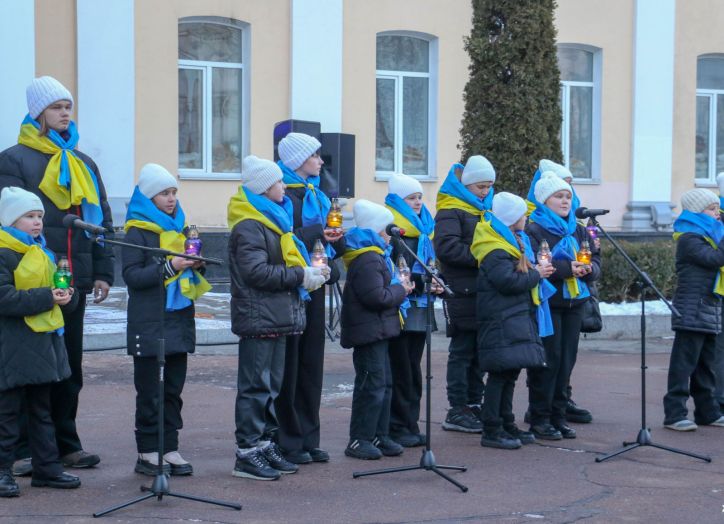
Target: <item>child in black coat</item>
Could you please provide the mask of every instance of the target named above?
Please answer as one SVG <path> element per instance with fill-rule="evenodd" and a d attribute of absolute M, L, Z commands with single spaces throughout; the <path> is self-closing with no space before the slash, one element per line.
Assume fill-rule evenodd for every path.
<path fill-rule="evenodd" d="M 480 262 L 477 290 L 478 347 L 481 370 L 489 372 L 482 409 L 483 432 L 481 446 L 505 449 L 518 449 L 524 443 L 532 443 L 535 439 L 532 433 L 520 430 L 515 424 L 512 406 L 515 383 L 523 367 L 532 368 L 544 365 L 544 351 L 536 319 L 537 307 L 533 297 L 540 303 L 539 285 L 555 271 L 551 264 L 532 266 L 533 253 L 526 235 L 522 231 L 525 225 L 527 205 L 523 199 L 510 193 L 502 192 L 493 197 L 492 216 L 485 216 L 477 227 L 471 251 Z"/>
<path fill-rule="evenodd" d="M 401 454 L 404 449 L 389 437 L 389 425 L 392 382 L 388 350 L 389 339 L 399 335 L 401 326 L 400 307 L 414 286 L 406 282 L 394 283 L 394 267 L 389 256 L 389 237 L 385 232 L 385 227 L 393 221 L 393 214 L 384 207 L 365 200 L 358 200 L 353 207 L 356 226 L 346 233 L 346 250 L 343 258 L 348 271 L 342 299 L 341 328 L 341 345 L 346 348 L 353 347 L 353 361 L 356 375 L 353 395 L 349 442 L 344 455 L 360 459 L 379 459 L 382 455 L 393 456 Z"/>
<path fill-rule="evenodd" d="M 31 485 L 35 487 L 76 488 L 80 486 L 79 478 L 63 472 L 56 441 L 50 406 L 51 385 L 70 377 L 70 369 L 63 339 L 64 322 L 60 306 L 68 313 L 77 305 L 78 297 L 72 288 L 55 288 L 53 278 L 56 269 L 53 254 L 47 248 L 42 235 L 44 208 L 37 195 L 16 187 L 3 188 L 0 198 L 0 309 L 0 431 L 0 497 L 15 497 L 19 495 L 19 488 L 13 477 L 12 471 L 15 449 L 20 432 L 19 417 L 24 402 L 28 417 L 28 435 L 33 468 Z"/>

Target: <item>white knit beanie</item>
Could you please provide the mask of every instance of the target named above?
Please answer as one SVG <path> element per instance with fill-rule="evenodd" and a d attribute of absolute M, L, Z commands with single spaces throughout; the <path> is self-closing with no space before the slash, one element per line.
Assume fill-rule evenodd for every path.
<path fill-rule="evenodd" d="M 316 138 L 306 134 L 293 132 L 286 135 L 278 144 L 278 153 L 282 163 L 292 170 L 296 170 L 310 157 L 321 148 L 321 144 Z"/>
<path fill-rule="evenodd" d="M 244 187 L 248 189 L 255 194 L 259 195 L 264 193 L 272 186 L 283 179 L 283 175 L 281 170 L 277 164 L 269 160 L 259 158 L 253 155 L 250 155 L 244 158 L 242 166 L 241 181 Z"/>
<path fill-rule="evenodd" d="M 388 181 L 388 192 L 396 195 L 403 199 L 415 193 L 423 193 L 423 189 L 421 183 L 415 178 L 411 176 L 403 174 L 397 174 L 391 176 Z"/>
<path fill-rule="evenodd" d="M 496 175 L 494 167 L 488 159 L 481 155 L 476 155 L 470 157 L 465 165 L 461 179 L 462 184 L 467 186 L 468 185 L 481 182 L 490 182 L 494 183 L 496 179 Z"/>
<path fill-rule="evenodd" d="M 724 172 L 721 172 L 717 175 L 716 180 L 719 187 L 720 196 L 724 196 Z"/>
<path fill-rule="evenodd" d="M 539 163 L 539 169 L 542 174 L 547 171 L 551 171 L 553 172 L 562 179 L 568 182 L 574 178 L 570 170 L 565 166 L 547 159 L 542 159 Z"/>
<path fill-rule="evenodd" d="M 570 185 L 552 171 L 547 171 L 542 173 L 541 177 L 537 182 L 534 191 L 535 198 L 543 205 L 550 196 L 559 191 L 566 190 L 572 195 L 572 189 Z"/>
<path fill-rule="evenodd" d="M 713 192 L 703 188 L 696 188 L 685 192 L 681 197 L 681 204 L 683 209 L 695 213 L 701 213 L 708 207 L 713 204 L 719 204 L 719 199 Z"/>
<path fill-rule="evenodd" d="M 151 199 L 163 191 L 170 188 L 174 188 L 178 189 L 178 180 L 162 166 L 154 163 L 147 163 L 141 169 L 137 185 L 142 194 Z"/>
<path fill-rule="evenodd" d="M 495 193 L 492 205 L 492 214 L 502 222 L 506 227 L 516 223 L 522 217 L 526 215 L 527 207 L 525 200 L 518 196 L 508 192 Z"/>
<path fill-rule="evenodd" d="M 394 216 L 390 210 L 383 206 L 364 199 L 360 199 L 355 202 L 353 209 L 353 215 L 356 226 L 361 229 L 369 229 L 377 233 L 385 230 L 386 226 L 394 222 Z"/>
<path fill-rule="evenodd" d="M 19 187 L 5 187 L 0 194 L 0 225 L 5 226 L 12 226 L 13 223 L 25 214 L 32 211 L 44 211 L 44 206 L 38 196 Z"/>
<path fill-rule="evenodd" d="M 60 100 L 69 100 L 73 105 L 74 101 L 71 92 L 57 80 L 50 76 L 43 76 L 34 79 L 26 89 L 26 93 L 28 112 L 33 119 L 37 119 L 42 112 L 50 105 Z"/>

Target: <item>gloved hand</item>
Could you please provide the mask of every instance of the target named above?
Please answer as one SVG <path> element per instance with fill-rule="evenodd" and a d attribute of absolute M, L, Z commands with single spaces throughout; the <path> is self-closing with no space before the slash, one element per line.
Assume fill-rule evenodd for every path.
<path fill-rule="evenodd" d="M 308 291 L 313 291 L 321 287 L 326 281 L 326 277 L 322 273 L 322 269 L 317 267 L 304 267 L 304 277 L 302 285 Z"/>

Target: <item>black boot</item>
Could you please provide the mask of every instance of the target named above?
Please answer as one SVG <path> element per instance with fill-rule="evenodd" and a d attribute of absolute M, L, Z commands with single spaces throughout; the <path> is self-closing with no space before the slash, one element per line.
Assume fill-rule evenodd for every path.
<path fill-rule="evenodd" d="M 592 415 L 590 411 L 581 407 L 577 406 L 573 400 L 569 400 L 566 406 L 565 418 L 568 422 L 577 423 L 588 423 L 592 422 Z"/>
<path fill-rule="evenodd" d="M 549 423 L 544 423 L 530 426 L 530 430 L 536 439 L 547 440 L 560 440 L 563 438 L 561 432 L 557 430 L 554 426 Z"/>
<path fill-rule="evenodd" d="M 519 449 L 522 445 L 521 440 L 514 438 L 506 432 L 501 430 L 496 430 L 490 431 L 484 430 L 481 439 L 481 446 L 502 449 Z"/>
<path fill-rule="evenodd" d="M 33 475 L 31 482 L 31 487 L 47 487 L 59 489 L 72 489 L 80 487 L 81 483 L 80 479 L 76 476 L 63 472 L 58 475 L 51 477 L 41 477 Z"/>
<path fill-rule="evenodd" d="M 10 469 L 0 469 L 0 497 L 6 498 L 15 497 L 19 496 L 19 487 L 14 478 Z"/>
<path fill-rule="evenodd" d="M 503 430 L 514 438 L 516 438 L 521 441 L 522 444 L 530 444 L 535 442 L 535 437 L 532 432 L 522 430 L 514 423 L 510 424 L 503 424 Z"/>

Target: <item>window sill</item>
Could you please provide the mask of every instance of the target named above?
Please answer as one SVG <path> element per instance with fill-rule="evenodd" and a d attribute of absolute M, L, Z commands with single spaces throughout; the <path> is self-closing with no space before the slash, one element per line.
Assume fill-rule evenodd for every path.
<path fill-rule="evenodd" d="M 179 171 L 179 179 L 182 180 L 216 181 L 238 181 L 242 178 L 240 173 L 215 173 Z"/>
<path fill-rule="evenodd" d="M 573 181 L 573 185 L 601 185 L 602 183 L 600 179 L 577 178 L 576 178 L 574 178 Z"/>
<path fill-rule="evenodd" d="M 700 188 L 698 187 L 707 188 L 718 188 L 718 184 L 714 181 L 708 180 L 696 179 L 695 182 L 695 187 Z"/>
<path fill-rule="evenodd" d="M 378 172 L 375 175 L 375 182 L 388 182 L 391 177 L 402 173 Z M 435 183 L 439 181 L 438 177 L 434 176 L 423 176 L 425 177 L 409 175 L 417 180 L 422 183 Z"/>

